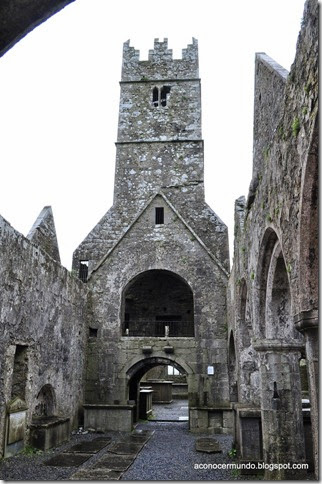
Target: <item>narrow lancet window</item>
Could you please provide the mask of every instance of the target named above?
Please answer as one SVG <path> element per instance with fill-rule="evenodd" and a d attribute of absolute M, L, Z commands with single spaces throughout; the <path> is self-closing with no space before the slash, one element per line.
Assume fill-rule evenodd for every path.
<path fill-rule="evenodd" d="M 159 90 L 156 86 L 155 88 L 154 86 L 152 99 L 153 105 L 154 107 L 158 107 L 159 105 Z"/>
<path fill-rule="evenodd" d="M 163 86 L 161 90 L 161 106 L 163 106 L 163 107 L 167 105 L 167 96 L 170 92 L 170 86 Z"/>
<path fill-rule="evenodd" d="M 79 273 L 79 277 L 83 282 L 87 282 L 88 274 L 88 261 L 82 260 L 81 262 L 80 260 Z"/>
<path fill-rule="evenodd" d="M 162 207 L 156 207 L 155 210 L 155 224 L 164 224 L 164 208 Z"/>

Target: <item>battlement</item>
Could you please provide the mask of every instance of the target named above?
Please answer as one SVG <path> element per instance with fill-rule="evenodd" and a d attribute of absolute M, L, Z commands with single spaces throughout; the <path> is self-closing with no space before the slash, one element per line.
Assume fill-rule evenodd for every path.
<path fill-rule="evenodd" d="M 161 42 L 158 38 L 154 40 L 154 48 L 149 50 L 148 61 L 140 61 L 140 51 L 131 46 L 129 40 L 123 44 L 122 81 L 159 80 L 157 79 L 190 79 L 199 77 L 198 60 L 198 41 L 193 37 L 192 44 L 188 44 L 186 48 L 182 49 L 182 59 L 173 59 L 173 53 L 172 49 L 168 49 L 168 39 L 164 38 Z"/>

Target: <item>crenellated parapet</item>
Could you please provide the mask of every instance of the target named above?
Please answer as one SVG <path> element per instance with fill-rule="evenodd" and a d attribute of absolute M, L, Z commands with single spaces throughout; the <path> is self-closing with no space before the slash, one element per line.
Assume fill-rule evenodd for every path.
<path fill-rule="evenodd" d="M 168 39 L 166 38 L 161 41 L 154 39 L 154 48 L 149 50 L 148 61 L 140 61 L 140 52 L 130 45 L 130 41 L 125 42 L 123 46 L 122 81 L 145 81 L 163 79 L 194 79 L 199 77 L 198 58 L 198 43 L 196 39 L 192 38 L 192 44 L 188 44 L 186 48 L 182 49 L 182 59 L 173 59 L 173 53 L 172 49 L 168 49 Z"/>

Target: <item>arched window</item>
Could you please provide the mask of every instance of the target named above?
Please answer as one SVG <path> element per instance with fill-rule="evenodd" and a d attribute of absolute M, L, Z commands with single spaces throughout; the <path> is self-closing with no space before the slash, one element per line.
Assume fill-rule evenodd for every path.
<path fill-rule="evenodd" d="M 54 388 L 49 384 L 47 384 L 42 387 L 37 396 L 37 401 L 34 412 L 33 417 L 49 417 L 54 415 L 55 413 L 56 402 Z"/>
<path fill-rule="evenodd" d="M 154 87 L 153 90 L 152 100 L 153 104 L 154 107 L 158 107 L 159 105 L 159 89 L 156 87 Z"/>
<path fill-rule="evenodd" d="M 155 108 L 160 106 L 165 107 L 167 104 L 167 97 L 170 92 L 171 88 L 170 86 L 163 86 L 160 90 L 158 87 L 154 87 L 152 93 L 152 104 Z"/>

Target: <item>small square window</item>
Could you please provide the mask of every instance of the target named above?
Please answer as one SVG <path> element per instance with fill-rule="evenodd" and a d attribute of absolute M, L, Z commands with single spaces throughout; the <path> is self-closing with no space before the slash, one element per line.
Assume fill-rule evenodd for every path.
<path fill-rule="evenodd" d="M 164 207 L 156 207 L 155 210 L 155 224 L 164 224 Z"/>
<path fill-rule="evenodd" d="M 96 338 L 98 334 L 98 329 L 96 328 L 89 327 L 89 337 L 94 338 Z"/>
<path fill-rule="evenodd" d="M 210 365 L 212 366 L 208 366 L 207 369 L 207 374 L 210 375 L 214 375 L 214 366 Z"/>

